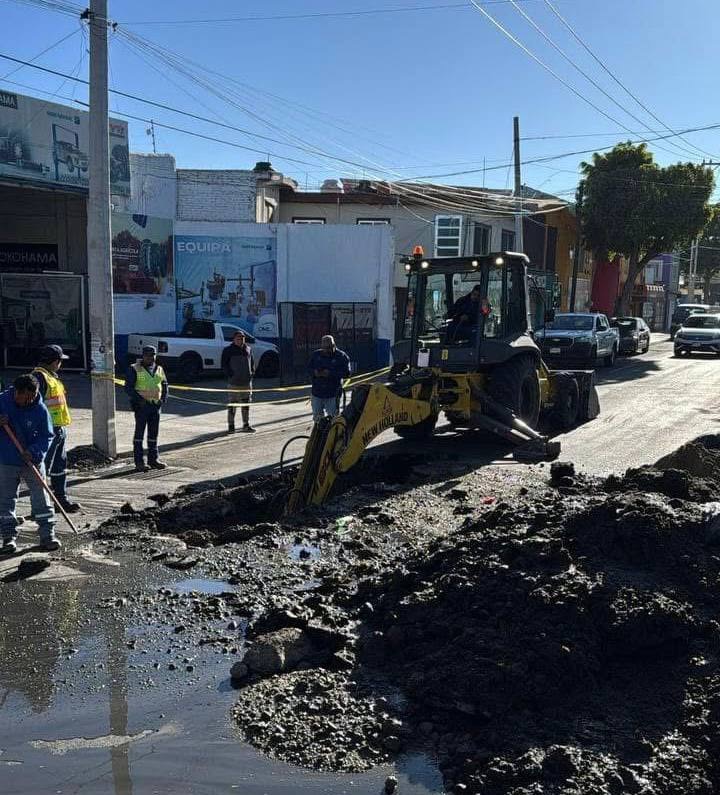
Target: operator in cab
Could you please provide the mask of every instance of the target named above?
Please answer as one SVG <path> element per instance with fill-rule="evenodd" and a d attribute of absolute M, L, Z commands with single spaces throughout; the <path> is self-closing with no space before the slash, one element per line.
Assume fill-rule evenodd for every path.
<path fill-rule="evenodd" d="M 491 311 L 491 307 L 487 298 L 482 296 L 480 285 L 475 285 L 469 293 L 459 298 L 453 305 L 447 316 L 450 321 L 447 328 L 447 338 L 449 342 L 470 339 L 473 329 L 477 327 L 481 316 L 487 317 Z"/>

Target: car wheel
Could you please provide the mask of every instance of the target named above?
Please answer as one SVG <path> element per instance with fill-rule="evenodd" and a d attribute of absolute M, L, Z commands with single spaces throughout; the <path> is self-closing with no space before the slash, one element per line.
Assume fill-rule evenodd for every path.
<path fill-rule="evenodd" d="M 617 347 L 613 346 L 610 354 L 605 357 L 605 366 L 609 367 L 613 367 L 615 364 L 617 356 Z"/>
<path fill-rule="evenodd" d="M 280 362 L 279 355 L 273 351 L 268 351 L 261 356 L 256 373 L 258 377 L 265 378 L 273 378 L 278 376 L 280 371 Z"/>
<path fill-rule="evenodd" d="M 185 354 L 180 358 L 178 370 L 178 376 L 181 381 L 186 382 L 192 382 L 198 379 L 202 371 L 203 367 L 201 358 L 194 352 L 189 354 Z"/>

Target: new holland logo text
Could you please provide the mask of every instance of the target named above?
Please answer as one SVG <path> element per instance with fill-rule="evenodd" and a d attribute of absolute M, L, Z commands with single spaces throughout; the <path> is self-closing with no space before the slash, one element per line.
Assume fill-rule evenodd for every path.
<path fill-rule="evenodd" d="M 362 441 L 364 445 L 368 444 L 371 440 L 382 432 L 397 425 L 407 423 L 409 419 L 409 415 L 407 411 L 401 411 L 391 414 L 384 415 L 380 420 L 369 427 L 362 437 Z"/>

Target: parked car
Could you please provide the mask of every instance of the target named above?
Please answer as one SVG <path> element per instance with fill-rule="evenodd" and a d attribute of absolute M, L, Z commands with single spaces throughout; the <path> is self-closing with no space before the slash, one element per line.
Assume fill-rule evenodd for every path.
<path fill-rule="evenodd" d="M 677 304 L 671 319 L 670 338 L 674 339 L 676 333 L 687 317 L 694 313 L 698 313 L 705 314 L 711 311 L 711 305 L 691 303 Z"/>
<path fill-rule="evenodd" d="M 675 335 L 674 346 L 674 352 L 675 356 L 685 355 L 689 356 L 697 352 L 720 354 L 720 314 L 704 314 L 694 313 L 688 316 Z"/>
<path fill-rule="evenodd" d="M 611 319 L 611 325 L 617 328 L 619 333 L 619 353 L 644 353 L 649 350 L 651 334 L 650 329 L 643 318 L 635 317 L 619 317 Z"/>
<path fill-rule="evenodd" d="M 557 313 L 545 328 L 536 332 L 535 336 L 541 348 L 543 358 L 551 367 L 558 368 L 576 366 L 595 368 L 599 361 L 608 366 L 613 366 L 619 350 L 619 329 L 611 327 L 606 315 L 599 313 Z"/>
<path fill-rule="evenodd" d="M 205 372 L 220 371 L 222 350 L 231 342 L 237 330 L 242 330 L 252 348 L 256 365 L 256 374 L 260 377 L 274 377 L 278 375 L 280 363 L 278 349 L 274 344 L 256 339 L 238 326 L 204 320 L 188 320 L 180 334 L 171 333 L 129 334 L 128 345 L 129 358 L 133 361 L 141 355 L 143 346 L 152 345 L 157 349 L 159 362 L 169 371 L 175 373 L 182 381 L 193 381 Z"/>

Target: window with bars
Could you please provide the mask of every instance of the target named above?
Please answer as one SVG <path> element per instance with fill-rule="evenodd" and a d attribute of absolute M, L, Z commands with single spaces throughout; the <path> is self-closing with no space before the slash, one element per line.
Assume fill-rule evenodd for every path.
<path fill-rule="evenodd" d="M 295 224 L 326 224 L 326 219 L 321 217 L 293 217 L 292 222 Z"/>
<path fill-rule="evenodd" d="M 501 251 L 515 251 L 515 232 L 512 230 L 503 229 L 501 237 Z"/>
<path fill-rule="evenodd" d="M 356 218 L 356 225 L 390 225 L 390 218 Z"/>
<path fill-rule="evenodd" d="M 462 250 L 462 216 L 437 215 L 435 218 L 435 257 L 454 257 L 461 256 Z"/>
<path fill-rule="evenodd" d="M 491 227 L 488 225 L 480 223 L 474 223 L 473 238 L 473 249 L 472 253 L 478 255 L 484 255 L 490 253 L 491 249 Z"/>

